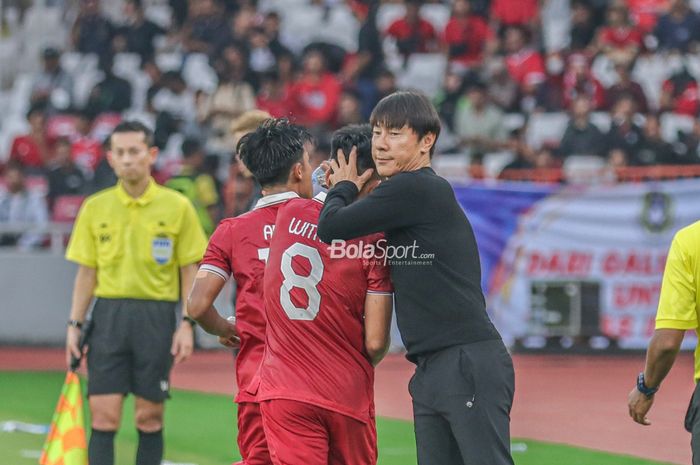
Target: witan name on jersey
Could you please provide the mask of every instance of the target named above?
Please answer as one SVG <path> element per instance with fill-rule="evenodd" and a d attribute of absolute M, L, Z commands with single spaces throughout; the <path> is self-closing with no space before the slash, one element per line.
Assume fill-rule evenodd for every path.
<path fill-rule="evenodd" d="M 298 219 L 295 217 L 293 217 L 289 225 L 288 229 L 290 234 L 297 235 L 311 240 L 320 242 L 317 236 L 317 224 L 312 223 Z"/>

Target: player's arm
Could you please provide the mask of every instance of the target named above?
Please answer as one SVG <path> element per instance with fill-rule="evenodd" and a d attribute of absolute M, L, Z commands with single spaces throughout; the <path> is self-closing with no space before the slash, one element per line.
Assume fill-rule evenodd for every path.
<path fill-rule="evenodd" d="M 175 363 L 179 363 L 185 360 L 192 354 L 194 347 L 194 335 L 193 326 L 183 320 L 177 329 L 173 337 L 171 348 L 171 353 L 174 357 Z M 194 262 L 180 267 L 180 287 L 183 318 L 188 316 L 187 295 L 188 291 L 191 287 L 197 270 L 197 266 Z"/>
<path fill-rule="evenodd" d="M 222 277 L 215 273 L 200 269 L 196 274 L 191 290 L 187 299 L 189 316 L 199 323 L 205 331 L 211 334 L 216 335 L 225 340 L 232 342 L 237 339 L 234 324 L 220 316 L 214 305 L 215 300 L 223 288 L 226 282 Z"/>
<path fill-rule="evenodd" d="M 74 284 L 70 314 L 70 320 L 74 320 L 80 322 L 84 322 L 88 309 L 93 297 L 97 282 L 96 275 L 96 269 L 85 265 L 80 265 L 77 272 Z M 80 358 L 81 354 L 79 349 L 80 329 L 73 326 L 69 326 L 67 331 L 66 348 L 66 360 L 67 366 L 70 366 L 72 356 Z"/>
<path fill-rule="evenodd" d="M 390 342 L 390 328 L 392 315 L 393 299 L 392 294 L 386 293 L 367 293 L 365 301 L 365 318 L 364 322 L 365 334 L 365 348 L 372 364 L 375 366 L 381 361 L 386 354 L 388 350 Z"/>

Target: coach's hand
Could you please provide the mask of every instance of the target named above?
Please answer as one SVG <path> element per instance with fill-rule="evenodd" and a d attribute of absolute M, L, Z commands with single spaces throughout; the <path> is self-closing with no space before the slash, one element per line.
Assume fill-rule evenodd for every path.
<path fill-rule="evenodd" d="M 632 419 L 639 424 L 647 426 L 652 424 L 651 423 L 646 416 L 654 401 L 654 396 L 648 397 L 642 393 L 635 387 L 630 393 L 628 397 L 628 402 L 629 414 Z"/>
<path fill-rule="evenodd" d="M 80 358 L 82 355 L 79 347 L 79 343 L 81 334 L 80 328 L 70 326 L 67 328 L 66 347 L 66 365 L 70 370 L 71 364 L 71 357 Z M 85 348 L 83 352 L 87 351 Z"/>
<path fill-rule="evenodd" d="M 328 179 L 330 188 L 341 181 L 351 181 L 357 186 L 358 192 L 371 177 L 373 173 L 374 169 L 367 169 L 360 175 L 357 171 L 357 149 L 354 145 L 347 160 L 341 148 L 337 153 L 337 160 L 330 160 L 330 167 L 331 173 Z"/>
<path fill-rule="evenodd" d="M 189 323 L 183 322 L 185 323 L 180 324 L 173 337 L 173 342 L 171 348 L 171 353 L 175 359 L 175 363 L 179 363 L 187 359 L 192 354 L 194 341 L 193 328 Z"/>

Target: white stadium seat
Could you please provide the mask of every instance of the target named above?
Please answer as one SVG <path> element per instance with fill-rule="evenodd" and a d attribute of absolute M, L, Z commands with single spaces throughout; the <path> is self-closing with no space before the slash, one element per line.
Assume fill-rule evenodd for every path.
<path fill-rule="evenodd" d="M 183 70 L 183 77 L 189 87 L 196 90 L 202 90 L 210 94 L 215 91 L 218 83 L 218 79 L 215 71 L 209 64 L 209 58 L 206 54 L 190 54 L 187 58 Z"/>
<path fill-rule="evenodd" d="M 133 53 L 119 53 L 114 56 L 113 67 L 112 69 L 114 74 L 127 80 L 140 70 L 141 59 L 140 55 Z"/>
<path fill-rule="evenodd" d="M 603 86 L 607 88 L 615 84 L 619 79 L 617 73 L 614 69 L 614 63 L 606 56 L 600 53 L 593 61 L 591 65 L 591 71 L 593 75 Z"/>
<path fill-rule="evenodd" d="M 349 52 L 353 53 L 357 51 L 358 43 L 358 36 L 360 25 L 347 6 L 341 5 L 333 8 L 327 21 L 322 20 L 316 25 L 314 33 L 312 36 L 313 41 L 321 41 L 337 45 Z"/>
<path fill-rule="evenodd" d="M 443 78 L 447 64 L 446 57 L 442 54 L 414 54 L 409 57 L 407 66 L 392 70 L 396 74 L 398 87 L 405 89 L 412 89 L 419 90 L 430 97 L 434 97 L 440 89 L 442 85 Z"/>
<path fill-rule="evenodd" d="M 694 120 L 691 116 L 671 113 L 663 113 L 660 118 L 661 133 L 664 140 L 671 143 L 677 141 L 679 132 L 688 133 L 692 132 Z"/>
<path fill-rule="evenodd" d="M 160 26 L 165 29 L 169 29 L 171 25 L 172 13 L 172 8 L 166 3 L 162 4 L 155 4 L 147 5 L 144 11 L 145 17 Z"/>
<path fill-rule="evenodd" d="M 183 63 L 183 57 L 182 53 L 176 52 L 164 52 L 162 53 L 157 53 L 155 59 L 156 64 L 162 72 L 175 71 L 179 71 Z"/>
<path fill-rule="evenodd" d="M 604 172 L 606 166 L 606 162 L 602 157 L 587 155 L 574 155 L 566 158 L 564 162 L 563 169 L 564 176 L 567 181 L 571 183 L 587 183 L 599 181 Z"/>
<path fill-rule="evenodd" d="M 104 77 L 104 74 L 100 71 L 87 69 L 82 72 L 75 75 L 74 78 L 74 99 L 76 106 L 81 107 L 85 106 L 92 90 Z"/>
<path fill-rule="evenodd" d="M 33 83 L 33 76 L 29 73 L 22 73 L 16 76 L 11 92 L 11 98 L 9 108 L 3 109 L 3 113 L 6 112 L 10 114 L 24 118 L 25 114 L 29 108 L 30 104 L 31 91 Z"/>
<path fill-rule="evenodd" d="M 658 109 L 660 99 L 662 83 L 671 76 L 674 70 L 675 64 L 669 62 L 665 57 L 660 54 L 653 54 L 655 55 L 641 56 L 636 60 L 632 75 L 632 78 L 641 85 L 649 103 L 649 106 L 653 109 Z"/>
<path fill-rule="evenodd" d="M 503 116 L 503 124 L 506 129 L 506 132 L 509 133 L 514 130 L 524 127 L 526 123 L 526 119 L 524 114 L 520 113 L 508 113 Z"/>
<path fill-rule="evenodd" d="M 156 117 L 154 114 L 144 111 L 140 111 L 128 110 L 130 111 L 124 112 L 122 116 L 124 120 L 134 120 L 140 122 L 146 126 L 153 131 L 155 129 Z"/>
<path fill-rule="evenodd" d="M 536 113 L 531 115 L 528 124 L 526 139 L 528 144 L 534 148 L 539 148 L 546 143 L 552 143 L 556 144 L 560 143 L 562 137 L 566 129 L 569 119 L 566 113 Z"/>
<path fill-rule="evenodd" d="M 503 151 L 501 152 L 493 152 L 484 155 L 482 163 L 486 179 L 487 178 L 495 179 L 506 166 L 515 159 L 515 155 L 509 151 Z"/>
<path fill-rule="evenodd" d="M 590 119 L 591 121 L 601 132 L 606 133 L 608 132 L 611 126 L 611 115 L 606 112 L 592 112 Z"/>
<path fill-rule="evenodd" d="M 29 130 L 29 124 L 24 115 L 4 115 L 0 123 L 0 161 L 5 161 L 9 156 L 12 142 L 15 137 L 27 133 Z"/>

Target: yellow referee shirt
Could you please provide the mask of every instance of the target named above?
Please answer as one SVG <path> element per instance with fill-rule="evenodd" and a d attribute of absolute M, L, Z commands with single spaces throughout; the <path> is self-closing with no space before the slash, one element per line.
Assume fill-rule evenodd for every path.
<path fill-rule="evenodd" d="M 97 285 L 94 295 L 105 298 L 126 298 L 171 301 L 179 301 L 179 267 L 200 261 L 206 248 L 207 241 L 191 202 L 179 192 L 157 185 L 152 178 L 144 194 L 136 199 L 130 197 L 120 184 L 89 197 L 82 205 L 73 230 L 66 254 L 68 260 L 97 269 Z"/>
<path fill-rule="evenodd" d="M 695 329 L 700 337 L 699 324 L 698 326 L 700 307 L 700 221 L 680 230 L 674 238 L 669 252 L 663 279 L 656 321 L 656 329 L 673 329 L 684 330 Z M 695 351 L 695 380 L 700 382 L 700 344 Z"/>

